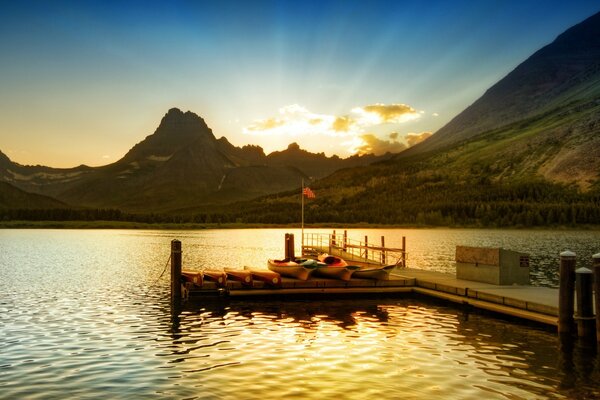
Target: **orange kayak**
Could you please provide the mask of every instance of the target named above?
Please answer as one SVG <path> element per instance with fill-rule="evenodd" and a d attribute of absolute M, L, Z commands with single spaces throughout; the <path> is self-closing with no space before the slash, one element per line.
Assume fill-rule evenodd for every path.
<path fill-rule="evenodd" d="M 194 286 L 201 287 L 203 283 L 203 274 L 201 271 L 187 270 L 181 270 L 183 271 L 181 273 L 186 282 L 191 282 Z"/>
<path fill-rule="evenodd" d="M 252 272 L 245 270 L 233 269 L 225 268 L 224 270 L 227 275 L 227 279 L 231 279 L 232 280 L 241 282 L 245 286 L 253 286 L 253 281 Z"/>
<path fill-rule="evenodd" d="M 251 267 L 245 266 L 244 269 L 250 272 L 254 279 L 261 281 L 270 286 L 275 287 L 281 287 L 281 277 L 279 273 L 271 271 L 252 269 Z"/>
<path fill-rule="evenodd" d="M 205 270 L 204 272 L 203 270 L 204 279 L 206 280 L 215 282 L 218 287 L 224 287 L 226 286 L 227 278 L 227 274 L 223 271 L 215 271 Z"/>

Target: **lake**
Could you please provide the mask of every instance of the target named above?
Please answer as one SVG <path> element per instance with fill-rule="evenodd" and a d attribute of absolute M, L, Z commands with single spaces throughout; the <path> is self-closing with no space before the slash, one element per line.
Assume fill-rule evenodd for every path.
<path fill-rule="evenodd" d="M 557 398 L 600 398 L 600 362 L 595 349 L 580 343 L 561 345 L 553 330 L 466 310 L 437 301 L 403 296 L 369 299 L 270 301 L 206 301 L 171 310 L 167 263 L 172 238 L 182 240 L 184 268 L 240 267 L 244 265 L 266 266 L 266 258 L 283 257 L 284 232 L 296 233 L 298 252 L 300 230 L 256 229 L 250 230 L 154 231 L 118 230 L 0 230 L 0 398 L 171 398 L 230 399 L 309 398 L 319 399 L 474 398 L 520 399 Z M 600 252 L 600 231 L 455 230 L 441 229 L 349 229 L 348 237 L 359 240 L 366 235 L 374 241 L 384 234 L 387 246 L 400 248 L 401 236 L 407 236 L 408 267 L 452 272 L 455 245 L 502 247 L 531 254 L 532 285 L 557 286 L 558 252 L 568 249 L 577 252 L 579 265 L 590 265 L 592 254 Z M 306 230 L 310 232 L 331 232 L 327 230 Z"/>

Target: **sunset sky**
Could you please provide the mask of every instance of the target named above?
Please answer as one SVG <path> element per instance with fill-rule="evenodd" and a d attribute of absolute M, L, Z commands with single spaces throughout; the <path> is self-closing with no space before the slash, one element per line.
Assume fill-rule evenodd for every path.
<path fill-rule="evenodd" d="M 3 2 L 0 8 L 0 150 L 18 163 L 68 167 L 84 164 L 95 166 L 114 162 L 157 127 L 163 115 L 172 107 L 193 111 L 204 118 L 217 137 L 226 136 L 234 145 L 258 144 L 268 152 L 282 149 L 294 141 L 307 150 L 346 156 L 358 151 L 399 151 L 436 131 L 525 59 L 569 27 L 600 11 L 598 0 L 588 1 L 452 1 L 288 1 L 90 2 Z"/>

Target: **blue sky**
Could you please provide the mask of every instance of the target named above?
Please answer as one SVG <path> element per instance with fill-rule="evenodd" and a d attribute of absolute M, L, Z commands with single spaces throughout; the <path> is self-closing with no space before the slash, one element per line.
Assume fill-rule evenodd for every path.
<path fill-rule="evenodd" d="M 217 137 L 226 136 L 234 145 L 259 144 L 268 152 L 285 148 L 292 140 L 309 150 L 345 156 L 358 151 L 400 150 L 410 141 L 436 131 L 535 51 L 552 41 L 561 32 L 600 10 L 598 1 L 485 1 L 361 1 L 249 2 L 245 1 L 135 2 L 13 2 L 0 5 L 0 150 L 19 163 L 68 167 L 80 164 L 101 165 L 116 161 L 136 143 L 152 133 L 167 110 L 173 106 L 202 115 Z M 332 128 L 335 121 L 347 123 L 339 129 Z"/>

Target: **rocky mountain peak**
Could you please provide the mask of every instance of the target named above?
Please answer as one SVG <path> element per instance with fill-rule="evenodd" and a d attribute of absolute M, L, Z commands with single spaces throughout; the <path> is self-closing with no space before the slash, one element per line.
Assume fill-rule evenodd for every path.
<path fill-rule="evenodd" d="M 212 131 L 201 117 L 191 111 L 183 112 L 177 108 L 171 108 L 164 116 L 161 121 L 159 126 L 153 134 L 148 136 L 142 141 L 135 145 L 126 155 L 121 162 L 130 162 L 147 158 L 153 156 L 165 157 L 170 156 L 180 149 L 185 147 L 198 140 L 207 140 L 214 143 L 216 139 Z"/>

